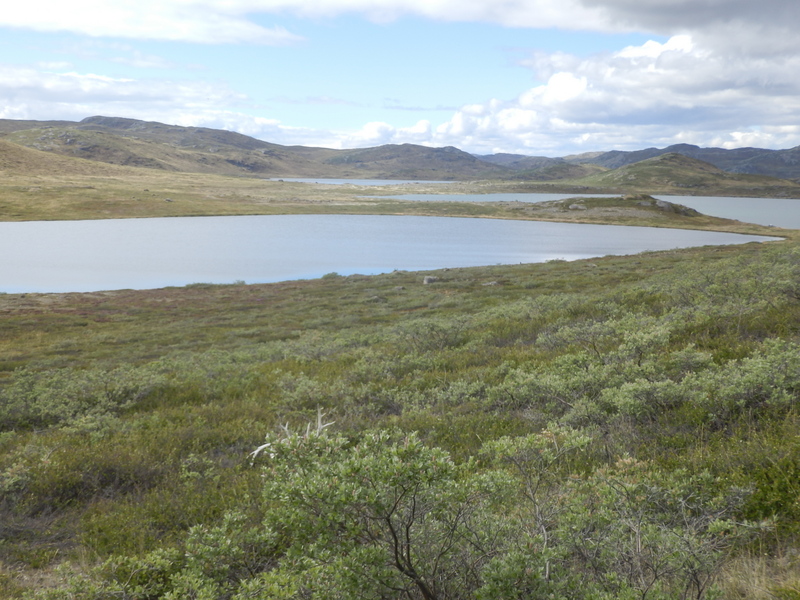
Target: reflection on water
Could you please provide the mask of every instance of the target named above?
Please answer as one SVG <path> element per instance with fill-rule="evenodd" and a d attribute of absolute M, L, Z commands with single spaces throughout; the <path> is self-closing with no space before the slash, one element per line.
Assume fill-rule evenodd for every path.
<path fill-rule="evenodd" d="M 267 282 L 318 277 L 330 272 L 372 274 L 396 270 L 426 270 L 453 267 L 541 262 L 553 259 L 571 260 L 613 254 L 617 255 L 682 247 L 764 241 L 772 238 L 701 231 L 505 220 L 402 216 L 286 215 L 278 216 L 204 217 L 42 222 L 0 223 L 0 292 L 45 292 L 90 291 L 129 288 L 145 289 L 193 283 Z"/>

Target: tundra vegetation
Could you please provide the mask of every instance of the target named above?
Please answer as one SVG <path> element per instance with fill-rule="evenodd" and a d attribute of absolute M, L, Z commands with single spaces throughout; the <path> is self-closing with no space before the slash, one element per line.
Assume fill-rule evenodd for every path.
<path fill-rule="evenodd" d="M 800 599 L 800 468 L 800 250 L 795 232 L 781 231 L 787 241 L 551 263 L 345 277 L 332 273 L 318 280 L 262 285 L 234 284 L 80 294 L 4 294 L 0 302 L 0 597 L 28 600 L 300 600 L 495 600 L 541 598 L 572 600 Z M 5 220 L 340 212 L 550 219 L 771 233 L 775 230 L 693 214 L 642 196 L 547 203 L 405 203 L 378 196 L 398 192 L 534 191 L 529 183 L 502 182 L 368 189 L 226 177 L 212 169 L 195 173 L 136 168 L 47 154 L 2 141 L 0 215 Z M 558 184 L 565 190 L 661 193 L 692 186 L 692 192 L 794 195 L 798 184 L 728 176 L 668 155 L 643 165 Z M 79 150 L 111 147 L 93 132 Z M 149 146 L 138 159 L 163 160 L 165 151 Z M 29 131 L 33 145 L 62 138 Z"/>
<path fill-rule="evenodd" d="M 551 263 L 345 277 L 333 273 L 318 280 L 264 285 L 194 285 L 156 290 L 63 294 L 0 295 L 0 597 L 46 600 L 457 599 L 555 598 L 580 600 L 745 598 L 800 599 L 800 339 L 800 250 L 790 234 L 788 241 Z"/>

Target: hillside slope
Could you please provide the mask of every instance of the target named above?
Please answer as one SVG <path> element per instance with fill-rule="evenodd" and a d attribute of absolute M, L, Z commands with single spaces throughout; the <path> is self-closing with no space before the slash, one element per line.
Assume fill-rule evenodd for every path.
<path fill-rule="evenodd" d="M 66 174 L 84 176 L 118 176 L 129 175 L 131 171 L 120 166 L 66 156 L 62 156 L 13 143 L 0 138 L 0 174 L 6 177 L 17 176 L 51 176 L 61 174 Z"/>
<path fill-rule="evenodd" d="M 800 192 L 800 186 L 796 182 L 760 175 L 729 173 L 707 162 L 695 159 L 676 153 L 667 153 L 608 171 L 583 178 L 579 181 L 587 186 L 615 189 L 635 189 L 652 193 L 687 195 L 726 195 L 726 191 L 733 195 L 747 194 L 758 197 L 762 196 L 783 195 L 794 197 Z"/>
<path fill-rule="evenodd" d="M 317 174 L 320 166 L 277 146 L 230 132 L 189 128 L 182 128 L 137 122 L 139 126 L 123 123 L 129 120 L 111 120 L 123 122 L 121 127 L 111 127 L 91 121 L 85 126 L 49 126 L 20 130 L 7 134 L 5 139 L 24 146 L 56 154 L 77 157 L 99 162 L 172 171 L 207 173 L 225 175 L 255 175 L 262 174 L 266 176 L 292 174 L 311 176 Z"/>
<path fill-rule="evenodd" d="M 78 122 L 0 120 L 0 137 L 18 144 L 46 152 L 111 164 L 169 171 L 269 178 L 365 178 L 461 181 L 479 179 L 540 182 L 574 180 L 669 155 L 676 155 L 702 161 L 730 174 L 770 176 L 800 182 L 800 147 L 784 150 L 702 148 L 687 144 L 674 145 L 663 149 L 651 148 L 630 152 L 617 151 L 588 153 L 560 158 L 506 154 L 475 156 L 453 147 L 435 148 L 412 144 L 391 144 L 368 148 L 342 149 L 278 145 L 234 132 L 200 127 L 185 127 L 118 117 L 94 116 Z M 758 181 L 728 180 L 726 186 L 742 184 L 760 189 L 777 185 Z M 606 185 L 631 174 L 625 173 L 596 180 Z M 685 183 L 682 187 L 690 189 L 697 186 L 691 182 Z"/>
<path fill-rule="evenodd" d="M 394 178 L 449 179 L 471 177 L 489 178 L 506 176 L 508 171 L 501 167 L 487 164 L 473 156 L 454 147 L 434 148 L 409 144 L 387 145 L 371 148 L 340 151 L 324 160 L 325 164 L 337 166 L 351 173 L 357 173 L 362 170 L 376 172 L 386 179 Z"/>
<path fill-rule="evenodd" d="M 800 179 L 800 147 L 782 150 L 751 148 L 726 149 L 720 148 L 703 148 L 688 144 L 677 144 L 662 149 L 652 148 L 629 152 L 612 151 L 593 156 L 575 158 L 570 162 L 589 163 L 599 165 L 610 169 L 614 169 L 655 157 L 674 153 L 707 162 L 727 172 L 745 174 L 764 175 L 788 179 Z"/>
<path fill-rule="evenodd" d="M 229 131 L 195 127 L 185 127 L 122 118 L 95 116 L 76 123 L 49 121 L 44 122 L 0 120 L 0 131 L 7 140 L 32 148 L 58 154 L 114 164 L 172 171 L 269 177 L 304 177 L 462 180 L 476 178 L 504 178 L 512 172 L 508 169 L 483 162 L 469 154 L 455 148 L 432 148 L 408 144 L 349 150 L 281 146 Z"/>

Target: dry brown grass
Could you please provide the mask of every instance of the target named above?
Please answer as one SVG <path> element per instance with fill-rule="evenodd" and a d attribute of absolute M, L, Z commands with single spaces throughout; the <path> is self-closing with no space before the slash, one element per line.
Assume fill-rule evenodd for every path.
<path fill-rule="evenodd" d="M 718 582 L 722 597 L 726 600 L 796 600 L 800 598 L 800 553 L 795 551 L 790 554 L 777 557 L 751 555 L 738 558 L 727 565 Z"/>

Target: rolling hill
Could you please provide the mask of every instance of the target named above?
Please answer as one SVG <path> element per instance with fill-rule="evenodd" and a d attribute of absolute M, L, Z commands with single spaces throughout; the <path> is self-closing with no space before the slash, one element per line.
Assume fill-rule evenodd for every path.
<path fill-rule="evenodd" d="M 743 174 L 764 175 L 785 179 L 800 180 L 800 147 L 782 150 L 751 148 L 724 149 L 720 148 L 703 148 L 689 144 L 676 144 L 662 149 L 650 148 L 634 151 L 622 151 L 594 152 L 546 160 L 563 162 L 575 165 L 592 165 L 608 169 L 616 169 L 645 160 L 668 154 L 678 154 L 707 162 L 726 172 Z M 479 157 L 493 164 L 499 164 L 518 171 L 528 170 L 535 165 L 541 165 L 542 158 L 511 154 L 497 154 Z"/>
<path fill-rule="evenodd" d="M 651 193 L 686 195 L 726 195 L 779 196 L 797 197 L 800 187 L 797 182 L 761 175 L 731 173 L 723 170 L 708 162 L 688 157 L 678 153 L 666 153 L 583 178 L 581 182 L 589 187 L 622 190 L 634 189 Z"/>
<path fill-rule="evenodd" d="M 63 156 L 23 146 L 0 138 L 0 174 L 6 177 L 13 176 L 45 176 L 57 174 L 69 174 L 79 176 L 96 176 L 100 177 L 117 176 L 122 176 L 130 174 L 130 170 L 120 166 L 85 160 L 67 156 Z"/>
<path fill-rule="evenodd" d="M 431 179 L 460 180 L 478 178 L 501 178 L 513 176 L 513 171 L 486 162 L 455 148 L 431 148 L 409 144 L 350 150 L 281 146 L 229 131 L 192 127 L 184 127 L 121 118 L 96 116 L 74 123 L 55 121 L 22 121 L 0 120 L 0 132 L 6 140 L 38 150 L 113 164 L 173 171 L 268 177 L 334 177 L 400 179 Z"/>
<path fill-rule="evenodd" d="M 0 141 L 6 141 L 1 153 L 14 156 L 8 143 L 56 156 L 85 159 L 91 163 L 142 168 L 160 171 L 265 178 L 362 178 L 454 181 L 485 180 L 519 182 L 533 186 L 548 183 L 572 189 L 585 188 L 656 193 L 800 196 L 800 148 L 782 150 L 701 148 L 686 144 L 661 149 L 651 148 L 633 152 L 610 151 L 555 158 L 509 154 L 475 156 L 453 147 L 434 148 L 411 144 L 390 145 L 346 150 L 274 144 L 234 132 L 200 127 L 185 127 L 118 117 L 93 116 L 79 122 L 0 120 Z M 40 156 L 43 166 L 48 160 Z M 35 167 L 47 171 L 48 166 Z"/>

